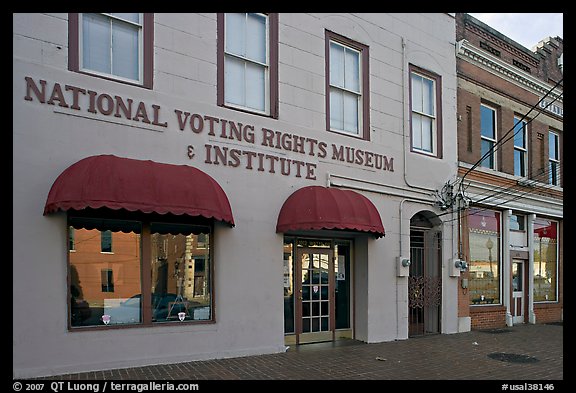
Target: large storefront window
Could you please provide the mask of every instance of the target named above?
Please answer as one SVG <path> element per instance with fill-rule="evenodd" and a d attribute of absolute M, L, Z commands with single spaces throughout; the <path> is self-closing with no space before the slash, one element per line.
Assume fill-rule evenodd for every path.
<path fill-rule="evenodd" d="M 70 310 L 70 323 L 72 327 L 128 325 L 148 325 L 159 322 L 203 321 L 212 320 L 211 249 L 211 227 L 207 225 L 131 221 L 77 217 L 69 217 L 69 238 L 74 240 L 69 252 Z M 104 252 L 101 243 L 104 238 L 108 246 Z M 144 250 L 144 244 L 149 244 L 149 250 Z"/>
<path fill-rule="evenodd" d="M 534 302 L 547 301 L 557 301 L 557 283 L 558 247 L 557 222 L 539 218 L 534 221 L 534 264 L 533 268 L 534 276 Z"/>
<path fill-rule="evenodd" d="M 470 208 L 468 215 L 470 258 L 469 271 L 469 286 L 470 302 L 472 305 L 491 304 L 501 304 L 500 274 L 501 268 L 500 245 L 500 212 L 492 211 L 476 208 Z"/>

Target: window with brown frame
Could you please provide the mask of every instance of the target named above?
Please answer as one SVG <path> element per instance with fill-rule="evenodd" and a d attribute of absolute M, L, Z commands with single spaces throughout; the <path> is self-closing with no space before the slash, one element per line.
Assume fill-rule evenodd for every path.
<path fill-rule="evenodd" d="M 70 13 L 68 22 L 69 30 L 69 70 L 152 89 L 153 85 L 153 24 L 154 16 L 150 13 Z"/>
<path fill-rule="evenodd" d="M 278 14 L 248 13 L 218 13 L 217 18 L 218 33 L 217 38 L 217 76 L 218 80 L 217 97 L 217 105 L 270 117 L 278 119 Z"/>
<path fill-rule="evenodd" d="M 211 249 L 212 237 L 212 225 L 207 221 L 194 219 L 187 223 L 182 220 L 168 221 L 163 217 L 149 218 L 132 214 L 126 219 L 120 215 L 100 217 L 92 213 L 73 212 L 68 215 L 68 226 L 70 233 L 74 233 L 75 249 L 68 252 L 69 289 L 69 326 L 73 329 L 79 328 L 145 326 L 162 323 L 214 322 Z M 103 233 L 114 242 L 114 253 L 101 253 L 101 240 Z"/>
<path fill-rule="evenodd" d="M 367 46 L 354 41 L 330 31 L 325 31 L 326 86 L 326 118 L 327 130 L 368 140 L 370 139 L 369 107 L 369 50 Z"/>
<path fill-rule="evenodd" d="M 410 76 L 409 80 L 410 98 L 410 103 L 411 151 L 431 156 L 438 158 L 442 158 L 442 120 L 441 93 L 442 89 L 440 76 L 428 71 L 410 64 L 409 67 Z"/>

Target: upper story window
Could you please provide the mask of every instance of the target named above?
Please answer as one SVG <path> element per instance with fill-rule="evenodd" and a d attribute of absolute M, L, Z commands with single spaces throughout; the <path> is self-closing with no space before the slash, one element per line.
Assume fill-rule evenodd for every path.
<path fill-rule="evenodd" d="M 481 112 L 481 157 L 484 157 L 480 166 L 491 169 L 496 169 L 496 155 L 495 146 L 497 137 L 496 126 L 496 109 L 483 104 L 482 103 L 480 108 Z"/>
<path fill-rule="evenodd" d="M 142 86 L 152 89 L 153 62 L 153 18 L 152 14 L 132 13 L 86 13 L 82 14 L 69 14 L 69 69 L 75 71 Z"/>
<path fill-rule="evenodd" d="M 527 122 L 519 119 L 515 117 L 514 120 L 514 175 L 517 176 L 526 177 L 527 175 L 528 156 L 527 141 Z"/>
<path fill-rule="evenodd" d="M 112 252 L 112 232 L 109 230 L 105 230 L 100 233 L 101 235 L 101 252 Z"/>
<path fill-rule="evenodd" d="M 441 157 L 440 143 L 441 139 L 440 102 L 440 78 L 439 76 L 410 65 L 410 74 L 411 136 L 411 145 L 412 151 L 434 156 Z"/>
<path fill-rule="evenodd" d="M 369 136 L 368 69 L 368 47 L 327 31 L 326 36 L 326 85 L 328 94 L 326 94 L 327 129 L 333 131 L 359 137 L 368 140 Z"/>
<path fill-rule="evenodd" d="M 277 62 L 278 31 L 277 14 L 237 13 L 218 14 L 218 24 L 219 28 L 218 39 L 219 50 L 218 63 L 218 104 L 255 113 L 266 115 L 277 118 L 277 91 L 278 87 Z"/>
<path fill-rule="evenodd" d="M 560 186 L 560 167 L 559 136 L 557 133 L 550 131 L 549 134 L 549 184 L 553 185 Z"/>

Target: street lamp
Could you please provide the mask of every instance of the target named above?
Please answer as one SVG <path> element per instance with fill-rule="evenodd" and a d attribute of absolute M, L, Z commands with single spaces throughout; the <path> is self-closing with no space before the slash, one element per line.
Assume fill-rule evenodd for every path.
<path fill-rule="evenodd" d="M 487 249 L 488 247 L 489 253 L 489 261 L 491 276 L 491 277 L 495 276 L 493 275 L 492 262 L 492 256 L 491 251 L 494 245 L 490 237 L 487 241 L 486 244 Z"/>

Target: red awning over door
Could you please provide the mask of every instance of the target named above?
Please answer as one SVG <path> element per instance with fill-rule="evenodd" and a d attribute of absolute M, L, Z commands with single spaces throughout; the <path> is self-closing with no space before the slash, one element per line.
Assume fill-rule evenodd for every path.
<path fill-rule="evenodd" d="M 62 172 L 52 186 L 45 205 L 44 214 L 71 209 L 98 208 L 104 207 L 115 210 L 121 209 L 151 213 L 197 216 L 218 220 L 234 226 L 234 221 L 229 201 L 224 191 L 212 177 L 196 168 L 185 165 L 176 165 L 118 157 L 113 155 L 99 155 L 85 158 L 72 165 Z"/>
<path fill-rule="evenodd" d="M 385 236 L 385 231 L 378 211 L 369 199 L 355 191 L 317 186 L 308 186 L 298 190 L 288 197 L 281 209 L 277 223 L 277 232 L 284 232 L 300 230 L 338 229 L 372 233 L 377 237 Z"/>

